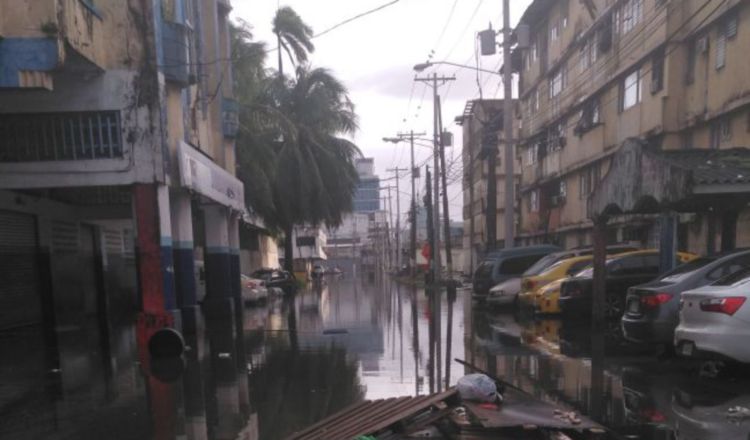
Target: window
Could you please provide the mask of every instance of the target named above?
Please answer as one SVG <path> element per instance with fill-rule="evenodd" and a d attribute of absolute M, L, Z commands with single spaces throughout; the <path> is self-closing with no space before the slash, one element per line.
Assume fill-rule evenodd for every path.
<path fill-rule="evenodd" d="M 538 89 L 535 88 L 531 93 L 529 99 L 529 103 L 530 111 L 533 115 L 534 114 L 539 110 L 539 96 Z"/>
<path fill-rule="evenodd" d="M 720 29 L 717 38 L 716 49 L 716 53 L 715 68 L 718 70 L 722 69 L 725 65 L 726 61 L 727 37 L 723 30 L 724 29 Z"/>
<path fill-rule="evenodd" d="M 533 165 L 537 163 L 539 151 L 539 147 L 538 143 L 535 143 L 527 149 L 527 161 L 528 165 Z"/>
<path fill-rule="evenodd" d="M 687 42 L 687 55 L 685 78 L 685 84 L 688 85 L 693 84 L 695 79 L 695 72 L 696 68 L 698 43 L 701 39 L 695 39 Z"/>
<path fill-rule="evenodd" d="M 534 41 L 531 46 L 530 55 L 531 53 L 531 62 L 535 62 L 538 58 L 538 50 L 537 43 L 538 42 Z"/>
<path fill-rule="evenodd" d="M 549 95 L 551 99 L 559 95 L 562 91 L 564 87 L 564 67 L 561 67 L 552 77 L 549 82 Z"/>
<path fill-rule="evenodd" d="M 514 257 L 506 259 L 500 264 L 499 271 L 500 273 L 510 275 L 521 275 L 535 263 L 540 259 L 540 255 L 526 255 L 528 256 Z"/>
<path fill-rule="evenodd" d="M 621 110 L 626 110 L 638 104 L 641 100 L 641 87 L 640 68 L 627 76 L 621 84 Z"/>
<path fill-rule="evenodd" d="M 567 271 L 566 274 L 570 276 L 574 276 L 574 275 L 590 266 L 593 262 L 590 260 L 583 260 L 572 264 Z"/>
<path fill-rule="evenodd" d="M 533 212 L 538 212 L 539 210 L 539 190 L 532 190 L 530 194 L 530 211 Z"/>
<path fill-rule="evenodd" d="M 550 127 L 547 133 L 547 148 L 549 152 L 552 152 L 560 150 L 565 147 L 565 129 L 566 121 L 561 121 L 556 124 Z"/>
<path fill-rule="evenodd" d="M 558 195 L 561 197 L 566 197 L 567 195 L 567 184 L 565 180 L 561 180 L 559 184 L 559 187 L 558 191 L 559 191 Z"/>
<path fill-rule="evenodd" d="M 553 42 L 557 40 L 559 36 L 559 30 L 557 24 L 554 24 L 550 29 L 550 40 Z"/>
<path fill-rule="evenodd" d="M 593 190 L 600 181 L 600 170 L 598 164 L 594 164 L 587 169 L 582 171 L 579 178 L 579 198 L 582 199 L 586 198 Z"/>
<path fill-rule="evenodd" d="M 593 98 L 585 103 L 581 109 L 580 118 L 573 132 L 580 137 L 581 136 L 595 127 L 601 122 L 600 106 L 598 98 Z"/>
<path fill-rule="evenodd" d="M 722 143 L 731 140 L 732 134 L 731 125 L 731 121 L 729 117 L 724 117 L 712 122 L 710 130 L 710 147 L 713 149 L 719 149 Z"/>
<path fill-rule="evenodd" d="M 301 247 L 305 246 L 314 247 L 316 242 L 315 237 L 297 237 L 296 242 L 296 246 Z"/>
<path fill-rule="evenodd" d="M 643 0 L 626 0 L 623 4 L 621 9 L 622 19 L 622 33 L 626 34 L 635 28 L 642 20 L 643 8 Z"/>
<path fill-rule="evenodd" d="M 737 11 L 731 13 L 729 17 L 726 19 L 724 24 L 726 37 L 729 39 L 733 39 L 737 35 L 738 27 L 738 22 Z"/>
<path fill-rule="evenodd" d="M 657 93 L 663 89 L 664 75 L 664 67 L 665 59 L 664 50 L 662 49 L 657 51 L 652 58 L 651 92 L 653 94 Z"/>

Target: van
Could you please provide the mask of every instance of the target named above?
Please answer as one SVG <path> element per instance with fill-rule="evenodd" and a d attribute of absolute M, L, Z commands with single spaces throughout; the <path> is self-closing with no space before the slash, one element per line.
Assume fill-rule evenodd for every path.
<path fill-rule="evenodd" d="M 538 245 L 536 246 L 520 247 L 496 251 L 487 254 L 474 273 L 473 282 L 473 291 L 475 296 L 481 298 L 485 298 L 493 286 L 513 278 L 518 278 L 535 263 L 544 257 L 555 252 L 561 251 L 561 248 L 551 245 Z"/>

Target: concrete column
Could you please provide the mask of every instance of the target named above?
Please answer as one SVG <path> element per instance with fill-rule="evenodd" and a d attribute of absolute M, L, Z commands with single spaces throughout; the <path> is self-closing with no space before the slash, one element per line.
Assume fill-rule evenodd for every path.
<path fill-rule="evenodd" d="M 245 345 L 244 342 L 244 302 L 242 296 L 240 256 L 240 235 L 239 231 L 240 223 L 240 215 L 237 213 L 233 213 L 229 216 L 228 227 L 228 231 L 230 262 L 230 286 L 232 290 L 232 295 L 234 299 L 235 315 L 236 366 L 239 373 L 238 378 L 239 403 L 242 410 L 245 411 L 249 410 L 250 401 L 246 370 L 247 366 Z"/>
<path fill-rule="evenodd" d="M 676 234 L 678 217 L 675 213 L 666 212 L 662 214 L 660 221 L 660 271 L 663 273 L 668 271 L 674 268 L 676 264 L 677 240 Z"/>
<path fill-rule="evenodd" d="M 183 334 L 188 349 L 185 354 L 185 369 L 183 377 L 185 416 L 185 433 L 188 440 L 207 440 L 208 432 L 201 361 L 206 353 L 203 346 L 204 330 L 196 295 L 192 208 L 190 193 L 180 191 L 171 194 L 172 232 L 175 275 L 174 273 L 177 303 L 181 311 Z"/>
<path fill-rule="evenodd" d="M 156 313 L 175 309 L 177 305 L 174 286 L 170 209 L 168 188 L 162 185 L 146 184 L 136 184 L 133 190 L 133 205 L 136 234 L 137 270 L 139 278 L 139 289 L 141 310 L 146 313 Z"/>

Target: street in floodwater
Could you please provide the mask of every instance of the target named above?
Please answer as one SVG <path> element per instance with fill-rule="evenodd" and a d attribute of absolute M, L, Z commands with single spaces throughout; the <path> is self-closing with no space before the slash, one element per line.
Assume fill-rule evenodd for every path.
<path fill-rule="evenodd" d="M 175 434 L 190 439 L 279 439 L 360 400 L 429 393 L 445 385 L 446 377 L 452 385 L 467 371 L 451 359 L 461 357 L 539 398 L 590 415 L 614 431 L 612 438 L 703 440 L 707 439 L 750 439 L 750 381 L 739 377 L 718 377 L 700 364 L 659 357 L 622 343 L 616 331 L 593 337 L 585 324 L 570 328 L 556 320 L 522 319 L 511 312 L 472 307 L 469 290 L 459 290 L 454 302 L 443 295 L 438 315 L 424 291 L 391 283 L 365 284 L 353 279 L 330 279 L 325 284 L 302 291 L 292 298 L 274 298 L 264 304 L 247 306 L 244 317 L 247 375 L 215 347 L 227 347 L 220 334 L 207 330 L 202 352 L 214 353 L 203 359 L 192 359 L 189 352 L 181 365 L 151 366 L 147 376 L 137 358 L 133 321 L 113 325 L 112 343 L 104 346 L 86 335 L 97 334 L 86 326 L 70 327 L 69 336 L 61 339 L 56 353 L 60 358 L 61 371 L 46 371 L 40 336 L 32 331 L 1 335 L 0 439 L 163 439 Z M 440 337 L 430 344 L 430 326 L 439 315 Z"/>

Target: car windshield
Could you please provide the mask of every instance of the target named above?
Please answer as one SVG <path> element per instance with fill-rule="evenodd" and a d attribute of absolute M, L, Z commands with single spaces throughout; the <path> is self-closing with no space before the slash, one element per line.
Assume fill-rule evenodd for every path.
<path fill-rule="evenodd" d="M 475 276 L 479 278 L 486 278 L 491 276 L 493 267 L 494 265 L 494 261 L 486 261 L 481 263 L 475 272 Z"/>
<path fill-rule="evenodd" d="M 523 274 L 523 276 L 533 276 L 538 275 L 546 270 L 552 265 L 559 261 L 560 256 L 555 254 L 551 254 L 543 257 L 526 270 Z"/>
<path fill-rule="evenodd" d="M 694 273 L 705 266 L 717 260 L 715 257 L 701 257 L 681 265 L 680 265 L 660 278 L 660 281 L 671 283 L 677 283 L 689 277 Z"/>

